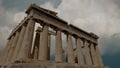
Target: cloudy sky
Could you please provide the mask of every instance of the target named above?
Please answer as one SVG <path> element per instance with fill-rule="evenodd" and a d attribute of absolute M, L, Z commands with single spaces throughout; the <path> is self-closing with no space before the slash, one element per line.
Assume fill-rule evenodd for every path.
<path fill-rule="evenodd" d="M 76 26 L 89 32 L 92 32 L 96 34 L 100 37 L 99 40 L 99 46 L 103 60 L 105 65 L 111 68 L 119 68 L 120 66 L 120 29 L 119 31 L 120 23 L 120 0 L 33 0 L 0 0 L 0 53 L 5 46 L 6 41 L 7 43 L 7 38 L 9 35 L 11 31 L 26 15 L 24 12 L 27 7 L 32 3 L 35 3 L 40 6 L 45 8 L 53 10 L 57 12 L 58 12 L 58 16 L 63 19 Z"/>

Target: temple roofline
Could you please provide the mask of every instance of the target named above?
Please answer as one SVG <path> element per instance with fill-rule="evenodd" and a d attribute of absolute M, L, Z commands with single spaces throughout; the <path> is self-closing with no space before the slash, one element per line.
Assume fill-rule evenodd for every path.
<path fill-rule="evenodd" d="M 69 23 L 65 21 L 57 16 L 56 17 L 57 14 L 58 13 L 47 9 L 45 9 L 36 5 L 37 4 L 31 4 L 27 10 L 26 11 L 27 14 L 29 14 L 32 9 L 33 9 L 44 12 L 45 13 L 53 17 L 54 18 L 55 18 L 61 21 L 66 24 L 67 24 Z M 69 26 L 73 27 L 78 30 L 83 32 L 90 36 L 91 36 L 96 39 L 100 38 L 95 34 L 90 32 L 90 33 L 87 32 L 71 24 Z"/>

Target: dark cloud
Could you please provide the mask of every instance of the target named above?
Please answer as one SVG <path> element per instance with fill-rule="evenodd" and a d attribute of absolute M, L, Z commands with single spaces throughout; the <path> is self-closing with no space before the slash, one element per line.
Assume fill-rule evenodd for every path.
<path fill-rule="evenodd" d="M 103 60 L 105 65 L 110 67 L 111 68 L 119 68 L 120 62 L 119 64 L 120 60 L 119 58 L 120 56 L 120 33 L 115 33 L 117 34 L 112 34 L 114 35 L 107 37 L 109 36 L 102 36 L 102 39 L 101 37 L 100 41 L 102 44 L 103 46 L 104 44 L 103 48 L 106 47 L 108 47 L 104 49 L 105 51 L 104 52 L 106 53 L 102 55 Z"/>
<path fill-rule="evenodd" d="M 119 8 L 120 6 L 120 0 L 111 0 L 118 5 Z"/>
<path fill-rule="evenodd" d="M 119 56 L 120 58 L 120 52 L 110 55 L 108 54 L 104 54 L 103 56 L 103 60 L 105 65 L 109 66 L 111 68 L 119 68 L 120 66 L 120 61 Z"/>
<path fill-rule="evenodd" d="M 117 34 L 113 34 L 112 36 L 102 36 L 102 38 L 100 40 L 102 45 L 105 45 L 103 46 L 108 48 L 105 48 L 105 52 L 107 52 L 104 54 L 114 55 L 112 54 L 119 53 L 120 50 L 120 33 L 115 33 Z M 120 55 L 120 54 L 119 54 L 119 55 Z"/>
<path fill-rule="evenodd" d="M 35 3 L 39 5 L 41 5 L 49 1 L 52 5 L 53 3 L 54 8 L 57 8 L 58 6 L 61 2 L 61 0 L 11 0 L 13 1 L 9 0 L 3 0 L 2 6 L 3 5 L 5 9 L 8 9 L 15 8 L 22 11 L 26 9 L 25 8 L 29 6 L 30 4 Z"/>

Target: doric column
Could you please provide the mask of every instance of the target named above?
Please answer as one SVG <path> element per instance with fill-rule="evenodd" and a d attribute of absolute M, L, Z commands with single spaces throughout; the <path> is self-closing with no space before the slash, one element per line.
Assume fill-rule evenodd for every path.
<path fill-rule="evenodd" d="M 16 45 L 15 51 L 14 52 L 13 59 L 16 60 L 19 56 L 18 57 L 19 53 L 20 49 L 21 49 L 21 45 L 23 40 L 26 28 L 24 25 L 21 27 L 21 29 L 20 33 L 17 44 Z"/>
<path fill-rule="evenodd" d="M 40 38 L 40 33 L 39 26 L 37 30 L 36 29 L 36 34 L 34 43 L 33 56 L 34 59 L 38 59 L 39 46 L 40 42 L 39 44 Z"/>
<path fill-rule="evenodd" d="M 10 49 L 12 45 L 13 39 L 14 41 L 14 37 L 13 35 L 10 39 L 10 41 L 8 45 L 8 49 L 7 49 L 4 59 L 5 57 L 4 63 L 7 63 L 8 62 L 9 54 L 11 49 Z"/>
<path fill-rule="evenodd" d="M 39 60 L 44 61 L 48 60 L 48 25 L 44 25 L 43 28 L 43 30 L 40 43 L 39 48 Z"/>
<path fill-rule="evenodd" d="M 2 61 L 2 55 L 0 55 L 0 64 L 1 66 L 3 62 Z"/>
<path fill-rule="evenodd" d="M 0 55 L 0 65 L 3 64 L 4 60 L 5 52 L 7 47 L 5 47 L 2 51 Z"/>
<path fill-rule="evenodd" d="M 80 41 L 81 41 L 80 38 L 77 38 L 77 52 L 78 64 L 84 65 L 82 64 L 84 64 L 84 60 L 82 52 L 81 44 Z"/>
<path fill-rule="evenodd" d="M 104 66 L 101 56 L 99 50 L 98 45 L 96 45 L 95 48 L 96 55 L 97 57 L 97 61 L 99 64 L 99 66 Z"/>
<path fill-rule="evenodd" d="M 97 58 L 94 45 L 92 42 L 90 46 L 91 55 L 93 62 L 93 63 L 96 67 L 98 65 Z"/>
<path fill-rule="evenodd" d="M 5 53 L 5 51 L 7 47 L 5 47 L 2 51 L 0 55 L 0 65 L 3 64 Z"/>
<path fill-rule="evenodd" d="M 35 46 L 34 51 L 33 57 L 34 59 L 38 59 L 38 54 L 39 50 L 37 46 Z"/>
<path fill-rule="evenodd" d="M 63 57 L 62 52 L 63 52 L 62 45 L 62 41 L 61 32 L 62 31 L 58 30 L 56 32 L 56 39 L 55 52 L 55 61 L 58 62 L 63 62 L 63 58 L 62 55 Z"/>
<path fill-rule="evenodd" d="M 28 21 L 28 22 L 25 33 L 24 38 L 22 43 L 20 52 L 19 53 L 19 59 L 24 60 L 30 58 L 31 50 L 33 37 L 34 32 L 35 22 L 31 17 Z"/>
<path fill-rule="evenodd" d="M 68 63 L 75 63 L 75 58 L 74 54 L 73 49 L 72 37 L 71 34 L 68 34 L 67 37 L 67 59 Z"/>
<path fill-rule="evenodd" d="M 6 59 L 6 55 L 9 48 L 10 40 L 12 39 L 8 39 L 6 46 L 3 51 L 0 58 L 0 64 L 4 64 Z"/>
<path fill-rule="evenodd" d="M 0 57 L 0 65 L 4 64 L 3 63 L 2 60 L 2 54 Z"/>
<path fill-rule="evenodd" d="M 92 62 L 90 54 L 90 50 L 88 46 L 89 46 L 88 40 L 87 42 L 85 39 L 84 45 L 84 49 L 86 62 L 87 65 L 92 65 Z"/>
<path fill-rule="evenodd" d="M 9 57 L 8 56 L 8 61 L 11 62 L 13 55 L 14 50 L 17 43 L 17 41 L 19 36 L 19 32 L 17 31 L 15 35 L 14 39 L 11 46 L 10 51 L 8 55 Z"/>
<path fill-rule="evenodd" d="M 48 38 L 48 60 L 50 60 L 50 52 L 51 40 L 51 35 L 49 33 Z"/>

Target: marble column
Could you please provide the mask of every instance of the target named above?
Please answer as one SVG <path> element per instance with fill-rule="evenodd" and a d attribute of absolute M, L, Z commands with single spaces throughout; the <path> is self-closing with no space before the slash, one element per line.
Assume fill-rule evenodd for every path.
<path fill-rule="evenodd" d="M 11 63 L 12 59 L 14 50 L 16 46 L 19 35 L 19 34 L 18 30 L 15 35 L 15 37 L 12 43 L 12 45 L 10 49 L 10 52 L 8 56 L 9 56 L 8 61 L 10 61 Z"/>
<path fill-rule="evenodd" d="M 84 60 L 82 52 L 81 44 L 80 41 L 81 41 L 80 38 L 77 38 L 77 52 L 78 64 L 83 65 L 84 64 Z"/>
<path fill-rule="evenodd" d="M 18 41 L 16 45 L 15 51 L 14 52 L 13 59 L 16 60 L 19 56 L 18 57 L 19 53 L 20 49 L 21 49 L 21 45 L 23 41 L 24 36 L 26 28 L 27 27 L 23 25 L 21 28 L 20 35 L 18 39 Z"/>
<path fill-rule="evenodd" d="M 39 49 L 39 58 L 37 58 L 41 61 L 47 61 L 48 59 L 48 25 L 44 25 L 43 28 L 43 30 L 40 42 Z"/>
<path fill-rule="evenodd" d="M 74 54 L 73 49 L 72 37 L 71 34 L 68 34 L 67 37 L 67 59 L 68 63 L 75 63 L 75 58 Z"/>
<path fill-rule="evenodd" d="M 0 64 L 4 64 L 5 62 L 6 57 L 5 57 L 9 47 L 10 41 L 12 39 L 8 39 L 6 46 L 3 51 L 0 58 Z"/>
<path fill-rule="evenodd" d="M 38 59 L 38 54 L 39 50 L 37 46 L 35 46 L 33 57 L 34 59 Z"/>
<path fill-rule="evenodd" d="M 97 55 L 97 61 L 99 64 L 99 66 L 104 66 L 101 55 L 100 54 L 99 49 L 97 44 L 95 47 L 96 57 Z"/>
<path fill-rule="evenodd" d="M 9 56 L 8 56 L 11 49 L 10 49 L 12 45 L 13 39 L 14 41 L 14 37 L 13 35 L 10 39 L 10 41 L 8 45 L 8 48 L 4 57 L 5 59 L 3 63 L 4 63 L 4 64 L 8 62 L 8 60 Z"/>
<path fill-rule="evenodd" d="M 0 54 L 0 65 L 4 64 L 2 62 L 2 56 Z"/>
<path fill-rule="evenodd" d="M 12 55 L 10 55 L 14 53 L 12 53 L 14 49 L 14 44 L 16 41 L 15 40 L 17 39 L 18 33 L 17 31 L 15 34 L 15 36 L 11 44 L 9 52 L 7 59 L 9 60 L 7 60 L 9 63 L 12 57 Z"/>
<path fill-rule="evenodd" d="M 56 32 L 56 39 L 55 52 L 55 61 L 58 62 L 63 62 L 63 58 L 62 51 L 63 53 L 62 45 L 62 41 L 61 32 L 62 31 L 58 30 Z"/>
<path fill-rule="evenodd" d="M 51 35 L 49 33 L 48 38 L 48 60 L 50 60 L 50 52 L 51 40 Z"/>
<path fill-rule="evenodd" d="M 34 43 L 33 56 L 34 59 L 38 59 L 39 46 L 40 42 L 39 44 L 40 38 L 40 33 L 39 26 L 37 30 L 36 29 L 36 34 Z"/>
<path fill-rule="evenodd" d="M 2 65 L 2 55 L 0 55 L 0 65 Z"/>
<path fill-rule="evenodd" d="M 6 46 L 2 51 L 0 55 L 0 65 L 3 64 L 5 54 L 6 48 Z"/>
<path fill-rule="evenodd" d="M 0 58 L 0 64 L 4 63 L 3 62 L 5 53 L 6 47 L 1 51 Z"/>
<path fill-rule="evenodd" d="M 89 44 L 85 39 L 84 45 L 84 49 L 86 62 L 87 65 L 92 65 L 92 61 L 90 53 L 90 49 L 89 46 L 88 48 Z"/>
<path fill-rule="evenodd" d="M 97 58 L 95 51 L 95 48 L 93 43 L 91 43 L 90 47 L 92 60 L 93 60 L 93 63 L 96 67 L 98 65 Z"/>
<path fill-rule="evenodd" d="M 30 58 L 31 56 L 31 50 L 33 37 L 34 33 L 35 22 L 31 17 L 28 21 L 28 22 L 25 33 L 21 47 L 19 54 L 19 58 L 17 59 L 20 59 L 24 61 L 25 60 Z"/>

